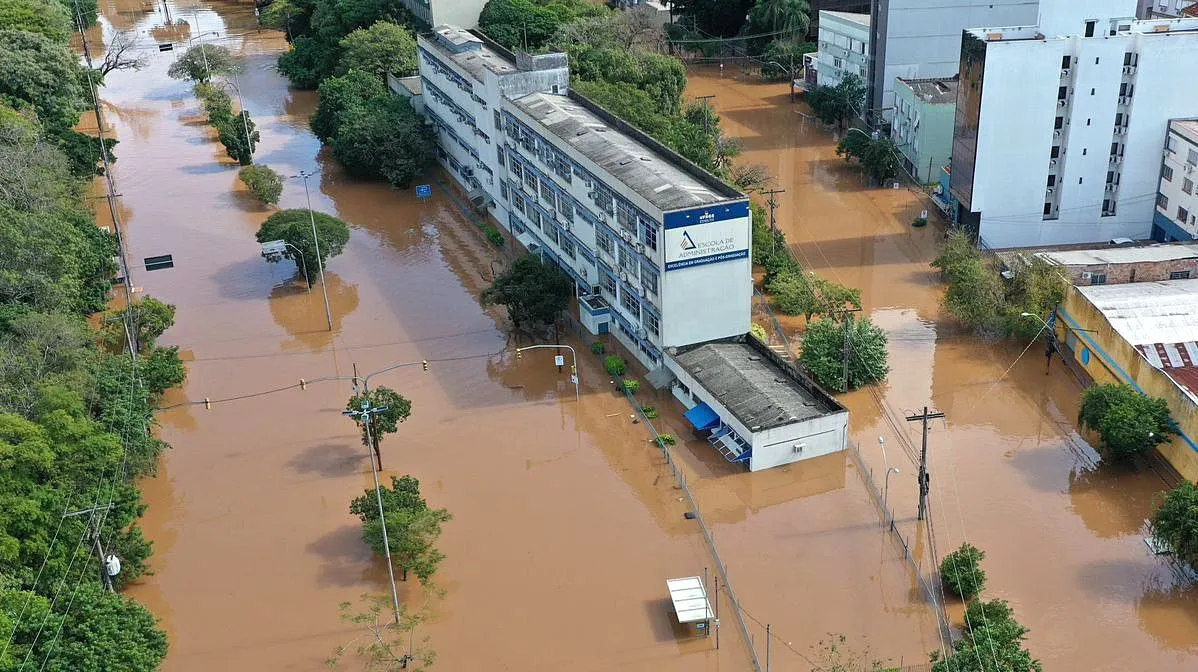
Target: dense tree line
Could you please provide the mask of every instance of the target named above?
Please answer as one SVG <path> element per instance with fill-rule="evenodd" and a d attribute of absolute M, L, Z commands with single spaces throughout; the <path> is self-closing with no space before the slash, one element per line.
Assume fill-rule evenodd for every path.
<path fill-rule="evenodd" d="M 148 297 L 91 325 L 87 317 L 105 310 L 117 250 L 113 238 L 96 224 L 85 196 L 100 159 L 97 142 L 72 130 L 88 103 L 87 74 L 67 45 L 75 4 L 50 0 L 6 0 L 0 3 L 0 202 L 0 448 L 0 634 L 8 643 L 0 652 L 0 670 L 41 669 L 65 672 L 147 671 L 158 668 L 168 644 L 153 615 L 136 602 L 102 587 L 100 562 L 93 551 L 93 529 L 108 552 L 121 558 L 121 571 L 112 579 L 118 589 L 147 572 L 152 548 L 136 523 L 146 508 L 134 479 L 153 473 L 165 444 L 153 436 L 153 409 L 163 391 L 182 382 L 186 372 L 176 349 L 158 346 L 155 341 L 173 321 L 174 308 Z M 126 351 L 125 326 L 140 336 L 136 360 Z M 86 24 L 95 21 L 95 2 L 79 3 Z M 63 514 L 112 503 L 112 508 L 68 518 Z"/>

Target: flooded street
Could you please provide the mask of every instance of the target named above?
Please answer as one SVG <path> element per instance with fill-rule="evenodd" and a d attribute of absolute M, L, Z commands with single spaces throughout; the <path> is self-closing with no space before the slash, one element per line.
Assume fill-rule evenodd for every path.
<path fill-rule="evenodd" d="M 1191 670 L 1198 666 L 1198 588 L 1177 578 L 1166 561 L 1149 555 L 1142 538 L 1142 527 L 1167 485 L 1154 472 L 1109 468 L 1075 428 L 1080 385 L 1057 359 L 1046 377 L 1042 344 L 987 344 L 962 331 L 939 312 L 940 283 L 927 265 L 934 256 L 942 227 L 912 228 L 909 223 L 931 204 L 908 190 L 866 188 L 858 171 L 834 155 L 835 141 L 816 123 L 805 118 L 806 106 L 789 103 L 789 87 L 713 70 L 691 71 L 687 95 L 712 95 L 726 133 L 744 142 L 743 162 L 765 164 L 786 193 L 779 196 L 778 221 L 800 262 L 823 276 L 862 289 L 866 314 L 890 333 L 890 377 L 878 390 L 860 390 L 841 398 L 850 407 L 852 432 L 879 484 L 888 467 L 900 468 L 891 479 L 889 497 L 900 531 L 927 546 L 928 532 L 916 523 L 919 426 L 904 419 L 928 406 L 946 413 L 946 419 L 932 423 L 930 439 L 931 515 L 935 547 L 943 555 L 967 540 L 986 551 L 987 597 L 1010 600 L 1019 620 L 1030 628 L 1029 648 L 1048 670 Z M 773 532 L 763 529 L 723 555 L 734 570 L 770 545 Z M 786 524 L 823 518 L 814 501 L 799 500 L 784 507 Z M 808 571 L 834 574 L 845 558 L 825 559 L 814 553 L 794 563 L 820 565 Z M 801 331 L 801 320 L 782 319 L 791 333 Z M 959 619 L 960 607 L 949 600 L 949 613 Z"/>

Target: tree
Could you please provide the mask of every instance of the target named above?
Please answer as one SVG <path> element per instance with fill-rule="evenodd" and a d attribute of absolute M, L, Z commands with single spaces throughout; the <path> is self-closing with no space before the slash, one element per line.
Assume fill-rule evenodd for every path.
<path fill-rule="evenodd" d="M 1014 619 L 1012 610 L 1004 600 L 981 601 L 977 599 L 967 606 L 965 614 L 966 627 L 964 636 L 954 642 L 952 652 L 942 659 L 939 651 L 932 652 L 933 672 L 1042 672 L 1042 666 L 1022 645 L 1029 630 Z"/>
<path fill-rule="evenodd" d="M 817 660 L 812 663 L 811 672 L 890 672 L 895 669 L 884 662 L 873 657 L 868 646 L 859 651 L 850 646 L 847 638 L 842 634 L 830 634 L 827 639 L 821 639 L 817 647 L 814 647 Z"/>
<path fill-rule="evenodd" d="M 379 490 L 394 567 L 402 571 L 404 581 L 408 571 L 413 572 L 422 584 L 428 585 L 444 555 L 434 547 L 441 533 L 441 525 L 453 518 L 446 509 L 430 509 L 419 491 L 419 481 L 409 475 L 400 478 L 392 477 L 391 489 L 384 486 Z M 364 494 L 351 502 L 350 511 L 362 520 L 364 539 L 378 555 L 382 555 L 385 551 L 376 493 L 368 489 Z"/>
<path fill-rule="evenodd" d="M 809 323 L 816 316 L 826 316 L 833 317 L 847 308 L 861 309 L 861 290 L 813 276 L 805 276 L 801 272 L 786 272 L 776 276 L 767 283 L 767 290 L 774 294 L 775 302 L 781 312 L 793 315 L 802 314 Z"/>
<path fill-rule="evenodd" d="M 113 71 L 139 70 L 148 64 L 148 58 L 142 55 L 138 55 L 138 44 L 137 33 L 133 31 L 118 31 L 113 36 L 105 48 L 103 59 L 97 69 L 101 78 Z"/>
<path fill-rule="evenodd" d="M 1168 441 L 1170 435 L 1176 432 L 1166 401 L 1142 394 L 1130 385 L 1098 384 L 1086 389 L 1083 393 L 1079 421 L 1082 426 L 1098 433 L 1104 445 L 1116 459 L 1128 459 L 1144 453 L 1155 446 Z"/>
<path fill-rule="evenodd" d="M 186 377 L 186 368 L 179 354 L 178 348 L 174 346 L 167 348 L 154 346 L 141 361 L 141 373 L 146 387 L 154 394 L 160 394 L 183 383 Z"/>
<path fill-rule="evenodd" d="M 807 94 L 807 101 L 818 118 L 825 123 L 838 125 L 843 128 L 846 120 L 861 114 L 866 94 L 866 85 L 858 76 L 849 73 L 835 86 L 818 86 Z"/>
<path fill-rule="evenodd" d="M 341 55 L 335 74 L 344 74 L 353 69 L 372 74 L 384 82 L 388 73 L 402 78 L 417 73 L 416 42 L 411 32 L 389 21 L 381 20 L 368 27 L 356 29 L 340 40 Z"/>
<path fill-rule="evenodd" d="M 215 123 L 219 140 L 225 148 L 228 156 L 243 166 L 252 165 L 254 151 L 260 136 L 255 124 L 247 111 L 241 110 L 236 117 L 224 117 Z"/>
<path fill-rule="evenodd" d="M 1191 564 L 1198 564 L 1198 485 L 1188 481 L 1166 494 L 1164 501 L 1152 516 L 1152 524 L 1155 535 L 1168 543 L 1176 557 Z"/>
<path fill-rule="evenodd" d="M 278 61 L 278 68 L 291 82 L 298 89 L 313 89 L 318 87 L 326 77 L 335 70 L 340 57 L 339 44 L 335 42 L 331 43 L 314 36 L 303 35 L 294 39 L 290 50 L 281 55 Z"/>
<path fill-rule="evenodd" d="M 73 127 L 85 105 L 85 92 L 81 69 L 74 54 L 63 45 L 44 36 L 21 30 L 0 30 L 0 72 L 5 73 L 0 79 L 0 101 L 16 109 L 29 108 L 35 110 L 39 121 L 51 132 Z"/>
<path fill-rule="evenodd" d="M 886 346 L 887 341 L 886 332 L 867 319 L 839 322 L 829 319 L 819 319 L 810 323 L 803 339 L 800 360 L 822 386 L 844 392 L 844 373 L 846 330 L 848 334 L 848 389 L 853 389 L 885 379 L 889 371 Z"/>
<path fill-rule="evenodd" d="M 158 628 L 156 620 L 145 608 L 130 598 L 104 590 L 95 582 L 83 582 L 76 587 L 77 592 L 68 612 L 62 614 L 59 636 L 52 641 L 39 642 L 38 647 L 44 647 L 43 656 L 49 657 L 43 668 L 50 672 L 99 672 L 112 669 L 148 672 L 157 668 L 166 655 L 168 646 L 166 634 Z"/>
<path fill-rule="evenodd" d="M 767 33 L 778 35 L 783 39 L 791 39 L 805 35 L 810 23 L 810 5 L 808 0 L 756 0 L 755 5 L 748 11 L 748 20 L 742 32 L 751 35 Z M 770 39 L 766 37 L 758 40 L 758 44 L 763 44 Z"/>
<path fill-rule="evenodd" d="M 731 37 L 740 33 L 745 23 L 750 9 L 756 4 L 756 0 L 673 0 L 671 9 L 684 25 L 689 25 L 705 34 L 720 37 Z"/>
<path fill-rule="evenodd" d="M 543 262 L 535 256 L 530 254 L 516 260 L 481 294 L 481 301 L 484 306 L 499 304 L 505 306 L 516 330 L 535 333 L 554 323 L 566 308 L 573 293 L 573 281 L 555 265 Z"/>
<path fill-rule="evenodd" d="M 775 186 L 775 180 L 764 164 L 740 164 L 731 166 L 729 173 L 730 180 L 734 187 L 743 192 L 752 193 L 759 193 Z"/>
<path fill-rule="evenodd" d="M 338 647 L 326 662 L 330 666 L 337 666 L 344 662 L 347 655 L 353 655 L 364 672 L 396 672 L 410 669 L 414 672 L 422 672 L 432 665 L 436 657 L 435 652 L 428 646 L 429 638 L 422 639 L 417 647 L 414 643 L 413 631 L 427 619 L 427 612 L 411 613 L 401 604 L 398 624 L 391 615 L 392 603 L 388 597 L 377 595 L 362 595 L 362 606 L 356 612 L 352 603 L 344 602 L 340 605 L 343 620 L 365 631 L 349 643 Z"/>
<path fill-rule="evenodd" d="M 980 257 L 964 259 L 949 270 L 949 284 L 942 300 L 943 305 L 950 314 L 965 324 L 976 328 L 983 332 L 995 330 L 997 322 L 1003 314 L 1003 290 L 1001 277 Z"/>
<path fill-rule="evenodd" d="M 47 2 L 43 0 L 0 0 L 0 30 L 20 30 L 42 35 L 52 41 L 64 44 L 68 42 L 73 29 L 73 23 L 64 6 L 56 2 Z"/>
<path fill-rule="evenodd" d="M 168 304 L 147 295 L 117 311 L 110 317 L 105 332 L 105 340 L 112 348 L 123 349 L 128 348 L 126 327 L 128 323 L 134 332 L 139 348 L 144 352 L 154 347 L 157 339 L 174 324 L 176 308 L 173 304 Z"/>
<path fill-rule="evenodd" d="M 816 43 L 798 41 L 786 39 L 776 39 L 768 43 L 760 58 L 763 62 L 761 66 L 761 73 L 764 78 L 772 80 L 789 79 L 795 78 L 804 66 L 804 55 L 818 51 L 818 47 Z"/>
<path fill-rule="evenodd" d="M 979 562 L 985 557 L 985 553 L 972 545 L 966 542 L 961 547 L 945 556 L 940 565 L 940 574 L 944 586 L 954 594 L 968 601 L 979 595 L 985 585 L 986 575 Z"/>
<path fill-rule="evenodd" d="M 434 149 L 434 140 L 430 129 L 412 107 L 408 99 L 392 95 L 370 98 L 349 108 L 331 143 L 333 155 L 351 174 L 366 177 L 380 177 L 394 186 L 406 188 L 418 177 L 432 160 Z"/>
<path fill-rule="evenodd" d="M 299 261 L 302 256 L 301 266 L 313 273 L 328 259 L 340 254 L 349 239 L 349 228 L 345 222 L 333 216 L 304 209 L 289 209 L 278 211 L 265 220 L 256 234 L 256 240 L 260 243 L 283 239 L 288 245 L 280 258 Z M 313 218 L 315 222 L 317 240 L 313 241 Z M 314 284 L 315 277 L 307 277 L 309 285 Z M 267 258 L 272 263 L 277 262 L 279 257 Z M 318 245 L 320 254 L 318 259 L 316 249 Z"/>
<path fill-rule="evenodd" d="M 238 58 L 226 47 L 203 43 L 191 47 L 172 63 L 168 70 L 168 74 L 171 78 L 203 83 L 209 82 L 213 76 L 224 77 L 241 72 L 242 66 Z"/>
<path fill-rule="evenodd" d="M 493 0 L 489 0 L 483 7 L 478 20 L 480 30 L 493 40 L 508 48 L 535 51 L 549 41 L 561 25 L 578 18 L 589 16 L 602 16 L 610 12 L 606 7 L 583 0 Z"/>
<path fill-rule="evenodd" d="M 858 129 L 851 128 L 837 146 L 837 154 L 848 160 L 855 158 L 876 183 L 880 183 L 896 175 L 900 169 L 897 147 L 889 137 L 870 137 Z"/>
<path fill-rule="evenodd" d="M 277 172 L 267 166 L 261 164 L 243 167 L 239 172 L 239 177 L 256 199 L 265 205 L 277 205 L 283 189 L 283 179 Z"/>
<path fill-rule="evenodd" d="M 379 387 L 367 393 L 359 393 L 350 398 L 346 406 L 347 411 L 360 411 L 367 407 L 367 402 L 371 408 L 383 408 L 387 410 L 371 414 L 370 435 L 373 442 L 368 442 L 365 422 L 358 421 L 362 431 L 362 442 L 377 453 L 379 443 L 384 435 L 394 433 L 398 430 L 398 425 L 411 416 L 411 402 L 400 394 L 387 387 Z"/>
<path fill-rule="evenodd" d="M 320 84 L 318 92 L 318 102 L 310 120 L 311 129 L 318 139 L 326 143 L 332 140 L 352 108 L 366 100 L 387 95 L 386 87 L 377 77 L 373 77 L 367 72 L 359 70 L 352 70 L 343 75 L 329 78 Z"/>

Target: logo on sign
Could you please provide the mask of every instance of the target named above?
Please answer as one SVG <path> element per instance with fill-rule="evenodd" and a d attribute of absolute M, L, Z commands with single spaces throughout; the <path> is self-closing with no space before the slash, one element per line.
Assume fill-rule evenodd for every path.
<path fill-rule="evenodd" d="M 692 250 L 697 247 L 689 233 L 684 231 L 682 235 L 681 250 Z"/>
<path fill-rule="evenodd" d="M 709 211 L 704 211 L 699 218 L 699 223 L 709 223 L 715 221 L 715 214 Z"/>

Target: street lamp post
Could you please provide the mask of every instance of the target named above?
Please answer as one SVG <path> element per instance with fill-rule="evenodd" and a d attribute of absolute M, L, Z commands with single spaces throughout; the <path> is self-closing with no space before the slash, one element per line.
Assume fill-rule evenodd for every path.
<path fill-rule="evenodd" d="M 577 362 L 576 353 L 573 347 L 569 345 L 559 344 L 545 344 L 541 345 L 533 345 L 515 349 L 519 358 L 522 352 L 526 350 L 537 349 L 568 349 L 571 353 L 572 360 L 571 367 L 572 374 L 571 378 L 575 387 L 576 395 L 576 402 L 580 401 L 579 384 L 579 375 L 577 367 Z"/>
<path fill-rule="evenodd" d="M 300 171 L 299 175 L 292 177 L 299 177 L 303 179 L 306 201 L 310 219 L 313 241 L 318 264 L 320 278 L 326 311 L 326 317 L 329 331 L 333 331 L 333 325 L 330 306 L 328 298 L 322 257 L 321 257 L 316 225 L 310 199 L 310 194 L 308 184 L 308 178 L 315 174 L 315 171 Z"/>
<path fill-rule="evenodd" d="M 238 104 L 240 108 L 240 115 L 242 119 L 247 144 L 245 149 L 249 154 L 249 159 L 252 163 L 253 148 L 250 130 L 248 126 L 248 112 L 245 107 L 240 89 L 235 79 L 228 82 L 234 89 L 238 97 Z"/>
<path fill-rule="evenodd" d="M 1044 328 L 1048 333 L 1048 339 L 1045 352 L 1046 360 L 1045 376 L 1049 375 L 1052 355 L 1056 352 L 1059 352 L 1059 347 L 1055 330 L 1051 325 L 1038 315 L 1028 312 L 1021 312 L 1020 316 L 1033 318 L 1042 324 Z M 1074 328 L 1071 330 L 1080 332 L 1093 333 L 1097 333 L 1093 330 Z"/>
<path fill-rule="evenodd" d="M 888 467 L 885 478 L 883 506 L 884 510 L 884 516 L 889 515 L 888 502 L 888 494 L 890 478 L 891 474 L 899 474 L 900 472 L 899 467 Z"/>

